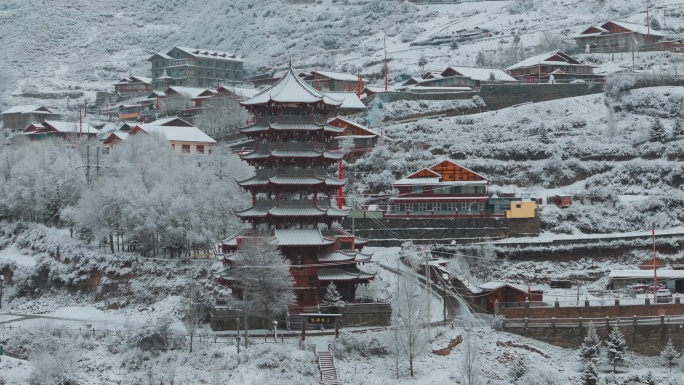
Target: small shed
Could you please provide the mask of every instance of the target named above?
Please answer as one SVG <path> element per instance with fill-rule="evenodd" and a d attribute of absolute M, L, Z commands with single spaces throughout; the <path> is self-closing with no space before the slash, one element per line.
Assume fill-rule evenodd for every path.
<path fill-rule="evenodd" d="M 543 299 L 543 291 L 537 290 L 531 290 L 508 283 L 496 281 L 491 281 L 478 286 L 483 292 L 487 299 L 487 303 L 486 310 L 492 313 L 495 313 L 495 303 L 497 302 L 503 306 L 523 306 L 526 300 L 533 302 L 541 302 Z"/>
<path fill-rule="evenodd" d="M 570 195 L 558 194 L 554 196 L 553 195 L 554 204 L 560 208 L 568 208 L 572 203 L 572 196 Z"/>

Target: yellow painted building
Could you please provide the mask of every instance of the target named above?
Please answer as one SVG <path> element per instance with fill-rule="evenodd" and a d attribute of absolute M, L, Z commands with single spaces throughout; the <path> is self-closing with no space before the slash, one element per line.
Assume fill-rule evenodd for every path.
<path fill-rule="evenodd" d="M 530 201 L 512 201 L 510 210 L 506 210 L 506 218 L 533 218 L 537 216 L 537 203 Z"/>

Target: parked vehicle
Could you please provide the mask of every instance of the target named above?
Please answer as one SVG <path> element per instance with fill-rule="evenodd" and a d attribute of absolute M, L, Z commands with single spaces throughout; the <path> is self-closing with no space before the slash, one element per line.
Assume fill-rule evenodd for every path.
<path fill-rule="evenodd" d="M 672 302 L 672 294 L 669 289 L 659 289 L 656 293 L 656 303 L 667 303 Z"/>

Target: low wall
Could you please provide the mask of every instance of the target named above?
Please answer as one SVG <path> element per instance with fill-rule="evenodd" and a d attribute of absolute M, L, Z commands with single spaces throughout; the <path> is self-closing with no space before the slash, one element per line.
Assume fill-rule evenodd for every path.
<path fill-rule="evenodd" d="M 620 331 L 624 334 L 628 350 L 645 355 L 658 356 L 670 339 L 678 351 L 684 349 L 684 329 L 678 324 L 666 324 L 640 325 L 627 324 L 618 326 Z M 505 326 L 504 331 L 542 341 L 559 347 L 576 349 L 580 347 L 587 334 L 587 325 L 580 327 L 543 327 Z M 598 335 L 602 341 L 607 341 L 613 326 L 607 327 L 603 324 L 594 324 Z"/>
<path fill-rule="evenodd" d="M 543 318 L 575 318 L 582 317 L 587 319 L 594 318 L 604 318 L 631 317 L 635 316 L 639 317 L 658 316 L 684 315 L 684 305 L 674 303 L 664 304 L 639 305 L 611 306 L 558 307 L 540 307 L 530 306 L 529 308 L 521 307 L 500 307 L 499 313 L 509 319 L 520 318 L 540 319 Z M 609 304 L 615 300 L 607 300 Z M 579 304 L 583 303 L 582 299 Z"/>
<path fill-rule="evenodd" d="M 338 313 L 342 314 L 339 321 L 339 326 L 387 326 L 391 324 L 391 317 L 392 311 L 390 303 L 354 303 L 338 309 Z M 211 313 L 211 319 L 210 323 L 212 330 L 218 331 L 225 330 L 236 330 L 237 326 L 237 322 L 236 318 L 240 318 L 241 327 L 244 327 L 244 313 L 238 310 L 221 308 L 223 309 L 214 309 Z M 271 329 L 271 321 L 261 316 L 253 315 L 249 317 L 248 325 L 249 329 Z M 286 325 L 285 315 L 280 315 L 276 319 L 280 325 Z"/>
<path fill-rule="evenodd" d="M 539 235 L 540 223 L 539 218 L 512 219 L 474 216 L 475 217 L 453 218 L 406 217 L 392 218 L 388 217 L 380 218 L 344 218 L 342 225 L 345 229 L 353 230 L 354 234 L 360 237 L 370 239 L 369 245 L 386 247 L 400 245 L 408 239 L 417 244 L 442 243 L 457 243 L 462 244 L 483 241 L 487 239 L 499 239 L 509 237 Z"/>

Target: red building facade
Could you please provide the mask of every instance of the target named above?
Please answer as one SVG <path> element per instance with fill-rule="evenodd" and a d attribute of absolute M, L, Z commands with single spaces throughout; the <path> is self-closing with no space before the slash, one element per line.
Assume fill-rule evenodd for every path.
<path fill-rule="evenodd" d="M 230 252 L 238 250 L 242 242 L 248 242 L 250 237 L 268 237 L 274 239 L 284 256 L 290 260 L 298 306 L 310 306 L 319 304 L 329 283 L 333 281 L 346 302 L 354 302 L 357 285 L 367 283 L 375 277 L 358 266 L 370 262 L 371 255 L 362 252 L 365 241 L 355 237 L 337 226 L 348 213 L 335 205 L 337 192 L 344 184 L 343 180 L 328 176 L 327 171 L 341 160 L 342 154 L 328 150 L 333 139 L 343 133 L 345 129 L 327 124 L 328 118 L 341 103 L 312 88 L 290 70 L 283 78 L 266 90 L 240 103 L 255 117 L 256 123 L 240 131 L 255 142 L 254 150 L 241 154 L 241 158 L 256 169 L 256 176 L 238 182 L 252 197 L 252 206 L 235 214 L 251 226 L 220 243 L 221 252 L 228 254 L 224 262 L 230 264 Z"/>

